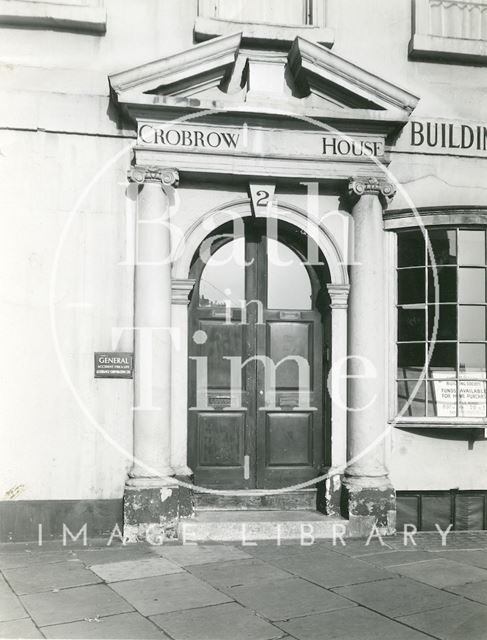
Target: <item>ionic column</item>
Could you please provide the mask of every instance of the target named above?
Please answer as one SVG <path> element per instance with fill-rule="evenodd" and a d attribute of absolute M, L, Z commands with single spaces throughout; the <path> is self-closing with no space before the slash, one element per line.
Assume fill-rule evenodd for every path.
<path fill-rule="evenodd" d="M 387 310 L 385 278 L 383 211 L 388 199 L 394 195 L 395 189 L 393 185 L 374 178 L 360 178 L 349 181 L 349 193 L 352 203 L 352 227 L 353 249 L 350 270 L 348 361 L 348 465 L 344 482 L 348 492 L 348 505 L 351 534 L 368 534 L 374 522 L 382 533 L 393 533 L 395 526 L 395 492 L 389 480 L 384 461 L 384 438 L 387 427 L 387 381 L 385 375 L 385 364 L 389 345 L 385 330 L 385 321 Z"/>
<path fill-rule="evenodd" d="M 134 320 L 134 398 L 133 451 L 135 460 L 128 479 L 124 499 L 124 520 L 125 534 L 129 539 L 144 538 L 148 527 L 163 523 L 172 501 L 173 489 L 160 489 L 169 485 L 174 472 L 171 464 L 171 243 L 169 219 L 170 192 L 178 183 L 178 173 L 174 169 L 134 166 L 129 173 L 129 178 L 140 185 L 137 206 L 135 276 L 134 295 L 135 299 Z"/>

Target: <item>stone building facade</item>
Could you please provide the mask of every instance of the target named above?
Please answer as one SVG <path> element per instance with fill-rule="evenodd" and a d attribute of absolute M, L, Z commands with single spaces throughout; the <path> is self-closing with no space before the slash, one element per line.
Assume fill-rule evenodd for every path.
<path fill-rule="evenodd" d="M 211 529 L 211 512 L 242 510 L 317 512 L 321 525 L 343 522 L 351 536 L 367 534 L 373 526 L 390 535 L 407 523 L 419 528 L 486 529 L 487 510 L 486 410 L 487 128 L 487 3 L 483 0 L 259 0 L 76 0 L 70 1 L 0 0 L 1 159 L 4 164 L 2 277 L 4 443 L 1 449 L 1 540 L 23 540 L 63 536 L 63 526 L 95 536 L 111 532 L 117 523 L 131 539 L 144 538 L 150 525 L 173 535 L 184 521 Z"/>

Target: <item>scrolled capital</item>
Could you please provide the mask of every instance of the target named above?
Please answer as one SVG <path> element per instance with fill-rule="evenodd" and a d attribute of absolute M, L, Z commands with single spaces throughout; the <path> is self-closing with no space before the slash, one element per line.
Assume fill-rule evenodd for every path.
<path fill-rule="evenodd" d="M 159 183 L 164 187 L 177 187 L 179 184 L 179 174 L 177 170 L 172 168 L 164 168 L 153 166 L 149 166 L 135 165 L 129 169 L 128 174 L 129 181 L 139 184 L 152 183 Z"/>
<path fill-rule="evenodd" d="M 355 177 L 350 179 L 348 185 L 348 194 L 352 201 L 356 201 L 364 195 L 377 195 L 381 200 L 383 205 L 386 205 L 392 199 L 396 192 L 396 188 L 394 184 L 378 178 L 374 176 L 368 177 Z"/>

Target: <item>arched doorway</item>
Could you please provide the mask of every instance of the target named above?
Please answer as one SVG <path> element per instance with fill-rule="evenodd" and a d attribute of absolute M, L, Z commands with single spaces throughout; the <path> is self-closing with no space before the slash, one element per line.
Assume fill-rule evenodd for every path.
<path fill-rule="evenodd" d="M 320 265 L 311 265 L 306 262 L 308 239 L 301 231 L 286 223 L 273 224 L 272 232 L 266 233 L 266 221 L 250 218 L 243 222 L 239 233 L 224 225 L 204 241 L 193 261 L 191 275 L 196 281 L 189 307 L 189 370 L 188 463 L 193 471 L 195 484 L 220 489 L 265 489 L 289 486 L 315 478 L 329 459 L 326 392 L 327 357 L 330 341 L 329 302 L 326 285 L 329 280 L 328 268 L 320 253 Z"/>

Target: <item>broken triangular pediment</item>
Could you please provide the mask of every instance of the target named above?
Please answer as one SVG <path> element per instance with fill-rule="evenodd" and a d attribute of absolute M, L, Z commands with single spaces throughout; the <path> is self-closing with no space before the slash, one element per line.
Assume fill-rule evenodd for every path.
<path fill-rule="evenodd" d="M 162 109 L 166 107 L 212 109 L 272 114 L 290 112 L 317 117 L 405 122 L 418 101 L 414 95 L 338 56 L 326 48 L 298 36 L 288 52 L 251 49 L 242 48 L 240 32 L 206 41 L 180 53 L 110 76 L 110 85 L 115 99 L 136 117 L 137 109 Z"/>

